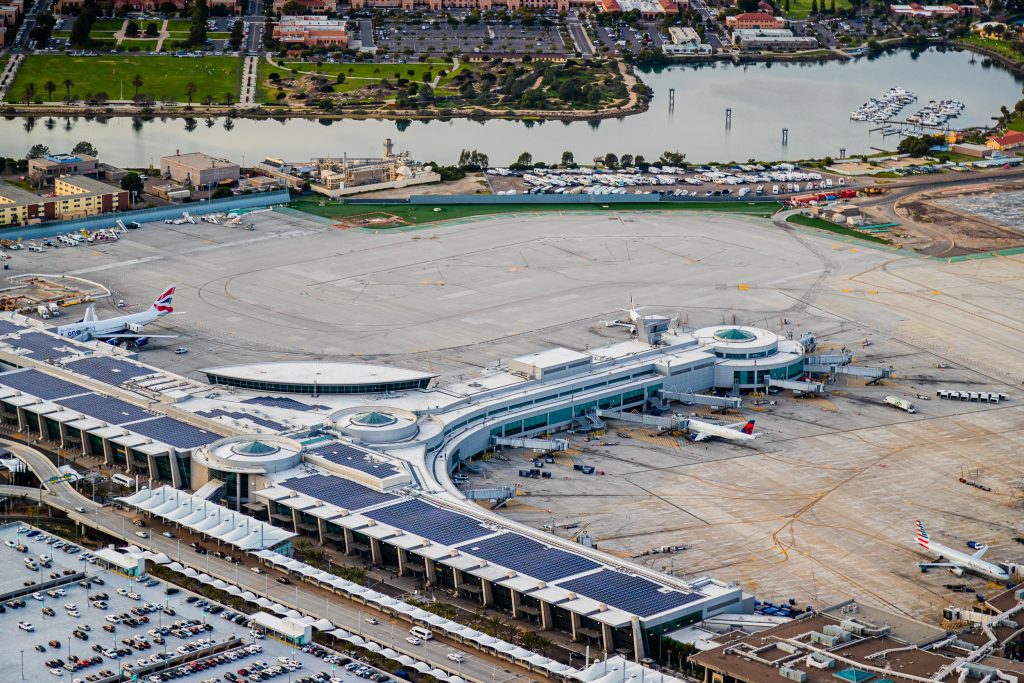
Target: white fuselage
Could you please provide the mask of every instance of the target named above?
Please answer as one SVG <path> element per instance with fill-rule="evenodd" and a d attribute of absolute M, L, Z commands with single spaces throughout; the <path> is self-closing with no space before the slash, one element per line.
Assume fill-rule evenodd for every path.
<path fill-rule="evenodd" d="M 97 320 L 74 323 L 57 327 L 57 335 L 81 341 L 86 341 L 99 336 L 108 336 L 128 331 L 130 325 L 137 325 L 142 326 L 158 319 L 162 314 L 150 308 L 142 312 L 112 318 L 104 320 Z"/>
<path fill-rule="evenodd" d="M 967 571 L 1001 582 L 1010 582 L 1011 578 L 1006 570 L 995 564 L 970 555 L 929 540 L 929 547 L 921 549 L 926 553 L 939 561 L 955 565 Z"/>
<path fill-rule="evenodd" d="M 737 429 L 725 426 L 697 420 L 691 418 L 688 422 L 686 429 L 692 433 L 706 437 L 711 436 L 728 440 L 745 441 L 751 441 L 755 439 L 756 434 L 747 434 Z"/>

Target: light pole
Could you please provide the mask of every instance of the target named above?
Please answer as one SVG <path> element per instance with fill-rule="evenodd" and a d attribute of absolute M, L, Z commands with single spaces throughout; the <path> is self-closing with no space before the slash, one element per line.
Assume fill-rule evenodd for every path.
<path fill-rule="evenodd" d="M 25 679 L 24 672 L 24 649 L 20 650 L 21 660 L 21 679 L 23 680 Z"/>

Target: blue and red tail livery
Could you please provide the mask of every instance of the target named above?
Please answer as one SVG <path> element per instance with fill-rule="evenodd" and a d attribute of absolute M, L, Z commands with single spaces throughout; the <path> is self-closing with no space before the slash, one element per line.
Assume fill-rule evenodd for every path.
<path fill-rule="evenodd" d="M 754 431 L 755 421 L 751 420 L 745 424 L 741 430 L 743 434 L 752 435 Z"/>
<path fill-rule="evenodd" d="M 929 547 L 930 542 L 928 534 L 920 520 L 916 520 L 917 540 L 920 545 L 925 548 Z"/>
<path fill-rule="evenodd" d="M 172 298 L 175 292 L 175 286 L 171 286 L 157 298 L 152 307 L 160 314 L 163 315 L 173 312 L 172 302 Z"/>

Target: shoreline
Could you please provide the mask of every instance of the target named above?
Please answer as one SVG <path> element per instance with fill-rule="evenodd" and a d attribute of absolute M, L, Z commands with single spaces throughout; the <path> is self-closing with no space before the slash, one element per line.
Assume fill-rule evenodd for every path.
<path fill-rule="evenodd" d="M 31 105 L 4 103 L 0 115 L 7 119 L 70 118 L 92 120 L 119 118 L 140 119 L 144 122 L 156 119 L 197 119 L 213 117 L 256 120 L 281 120 L 295 119 L 315 121 L 369 120 L 392 121 L 449 121 L 457 119 L 485 122 L 491 120 L 530 121 L 599 121 L 609 119 L 620 119 L 647 112 L 656 93 L 635 93 L 636 100 L 633 105 L 614 109 L 577 111 L 571 110 L 484 110 L 478 107 L 455 110 L 440 108 L 408 110 L 367 110 L 363 108 L 342 108 L 326 111 L 269 105 L 240 106 L 236 104 L 204 105 L 176 105 L 156 108 L 131 105 L 79 105 L 69 106 L 57 104 Z M 645 62 L 621 62 L 629 68 L 626 73 L 636 79 L 637 85 L 647 88 L 642 78 L 644 69 L 653 70 L 676 66 L 697 66 L 705 64 L 730 63 L 736 66 L 755 64 L 787 64 L 852 60 L 902 49 L 938 47 L 975 53 L 990 59 L 1014 75 L 1024 76 L 1024 64 L 1016 63 L 1004 56 L 980 46 L 949 41 L 912 41 L 905 39 L 880 46 L 877 52 L 863 55 L 851 55 L 836 49 L 825 48 L 807 53 L 738 55 L 732 54 L 663 57 Z"/>

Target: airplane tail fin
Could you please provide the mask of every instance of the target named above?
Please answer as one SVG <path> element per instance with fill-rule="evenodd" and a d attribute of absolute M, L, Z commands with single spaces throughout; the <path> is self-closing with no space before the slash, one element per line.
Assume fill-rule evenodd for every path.
<path fill-rule="evenodd" d="M 749 435 L 753 434 L 755 424 L 755 420 L 750 420 L 745 424 L 741 430 L 742 433 Z"/>
<path fill-rule="evenodd" d="M 920 545 L 925 548 L 929 548 L 930 542 L 928 534 L 920 520 L 916 520 L 917 540 Z"/>
<path fill-rule="evenodd" d="M 86 310 L 81 322 L 91 322 L 96 320 L 97 318 L 95 311 L 95 304 L 91 304 Z"/>
<path fill-rule="evenodd" d="M 152 309 L 160 316 L 166 315 L 173 312 L 172 299 L 176 286 L 172 285 L 161 294 L 152 305 Z"/>

